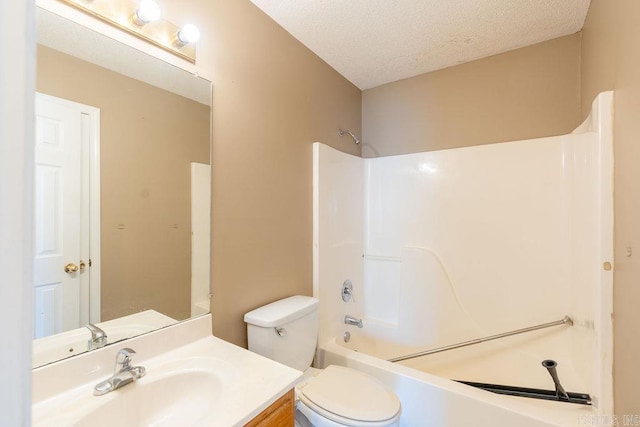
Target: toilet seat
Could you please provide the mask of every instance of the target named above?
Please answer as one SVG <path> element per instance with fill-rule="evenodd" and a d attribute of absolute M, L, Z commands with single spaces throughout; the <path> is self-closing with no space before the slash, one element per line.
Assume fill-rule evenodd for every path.
<path fill-rule="evenodd" d="M 331 365 L 324 370 L 309 382 L 299 388 L 299 399 L 303 404 L 316 413 L 340 425 L 353 426 L 381 427 L 391 425 L 399 418 L 401 407 L 398 398 L 369 375 L 353 369 L 339 366 Z"/>

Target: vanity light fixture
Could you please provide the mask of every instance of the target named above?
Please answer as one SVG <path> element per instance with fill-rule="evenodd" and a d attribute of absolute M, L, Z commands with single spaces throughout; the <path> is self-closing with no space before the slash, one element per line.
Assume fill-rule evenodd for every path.
<path fill-rule="evenodd" d="M 160 17 L 161 13 L 159 4 L 154 0 L 57 0 L 74 7 L 111 25 L 140 38 L 175 55 L 192 63 L 196 63 L 196 44 L 200 35 L 199 30 L 192 24 L 185 24 L 182 28 Z"/>

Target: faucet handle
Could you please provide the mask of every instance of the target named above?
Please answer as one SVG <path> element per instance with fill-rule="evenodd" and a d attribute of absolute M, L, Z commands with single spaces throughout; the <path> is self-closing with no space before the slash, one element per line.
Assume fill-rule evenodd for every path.
<path fill-rule="evenodd" d="M 90 331 L 92 340 L 95 341 L 101 339 L 107 338 L 106 332 L 94 324 L 90 323 L 89 323 L 84 326 Z"/>
<path fill-rule="evenodd" d="M 351 279 L 347 279 L 343 282 L 342 286 L 341 297 L 344 302 L 347 302 L 351 299 L 355 304 L 355 297 L 353 293 L 353 285 Z"/>
<path fill-rule="evenodd" d="M 137 353 L 133 349 L 129 348 L 124 348 L 119 350 L 116 356 L 116 372 L 121 370 L 125 370 L 130 368 L 130 364 L 134 354 Z M 123 367 L 119 369 L 119 366 Z"/>
<path fill-rule="evenodd" d="M 89 322 L 85 327 L 91 332 L 91 338 L 88 342 L 87 350 L 92 350 L 97 348 L 104 347 L 107 343 L 107 335 L 104 330 L 95 325 Z"/>

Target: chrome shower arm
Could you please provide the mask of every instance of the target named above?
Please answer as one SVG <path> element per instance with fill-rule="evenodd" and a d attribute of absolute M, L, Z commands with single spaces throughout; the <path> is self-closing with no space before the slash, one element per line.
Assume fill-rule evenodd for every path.
<path fill-rule="evenodd" d="M 338 135 L 339 137 L 343 137 L 346 133 L 347 134 L 353 139 L 356 144 L 360 144 L 360 140 L 350 131 L 349 130 L 345 130 L 339 129 Z"/>

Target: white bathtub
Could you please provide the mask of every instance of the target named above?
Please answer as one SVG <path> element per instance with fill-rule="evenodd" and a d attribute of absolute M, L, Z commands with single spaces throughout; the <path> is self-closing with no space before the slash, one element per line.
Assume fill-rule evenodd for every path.
<path fill-rule="evenodd" d="M 576 371 L 570 348 L 566 343 L 571 342 L 579 334 L 590 333 L 580 326 L 560 325 L 541 330 L 495 340 L 398 362 L 402 365 L 449 379 L 543 389 L 554 389 L 554 384 L 548 372 L 542 365 L 542 360 L 551 359 L 558 363 L 557 370 L 559 378 L 565 390 L 582 393 L 591 393 L 592 388 L 585 377 Z M 340 339 L 341 346 L 383 359 L 388 359 L 417 353 L 439 346 L 417 347 L 402 345 L 366 335 L 368 328 L 352 332 L 350 341 L 346 343 Z M 465 339 L 479 338 L 483 334 L 476 334 Z M 443 347 L 454 342 L 442 342 Z"/>
<path fill-rule="evenodd" d="M 341 338 L 332 340 L 319 347 L 316 363 L 318 367 L 325 367 L 332 364 L 350 367 L 370 374 L 376 377 L 395 392 L 401 400 L 402 406 L 401 426 L 411 427 L 428 426 L 444 426 L 448 427 L 467 426 L 506 426 L 531 427 L 554 426 L 578 426 L 593 425 L 593 420 L 598 417 L 590 406 L 500 395 L 461 384 L 443 377 L 367 354 L 361 350 L 375 350 L 383 354 L 394 353 L 394 348 L 385 348 L 384 343 L 374 341 L 357 335 L 346 345 Z M 459 378 L 473 380 L 486 379 L 481 371 L 492 362 L 488 361 L 478 363 L 476 371 L 477 376 L 472 378 Z M 553 389 L 548 373 L 540 366 L 540 376 L 547 389 Z M 493 360 L 497 362 L 518 364 L 508 359 L 519 355 L 502 354 Z M 474 372 L 475 358 L 474 363 L 460 364 L 460 372 Z M 460 350 L 455 350 L 446 357 L 452 360 L 465 359 L 460 353 L 451 355 Z M 454 369 L 453 364 L 446 363 L 446 368 L 451 373 Z M 559 377 L 562 381 L 562 370 Z"/>
<path fill-rule="evenodd" d="M 587 120 L 569 135 L 368 159 L 348 155 L 321 144 L 314 144 L 314 296 L 320 299 L 318 365 L 335 364 L 351 366 L 376 375 L 396 391 L 403 403 L 402 426 L 475 426 L 608 425 L 606 416 L 613 413 L 612 359 L 613 231 L 613 166 L 612 123 L 613 93 L 600 93 Z M 591 394 L 593 407 L 494 394 L 454 382 L 450 379 L 553 390 L 552 380 L 540 363 L 546 359 L 557 360 L 559 378 L 567 391 Z M 566 314 L 575 321 L 572 327 L 565 325 L 397 364 L 389 363 L 386 359 L 563 319 Z M 363 320 L 364 330 L 344 325 L 346 314 Z M 352 333 L 350 348 L 340 345 L 346 329 Z M 353 288 L 346 298 L 342 286 L 348 279 Z"/>

